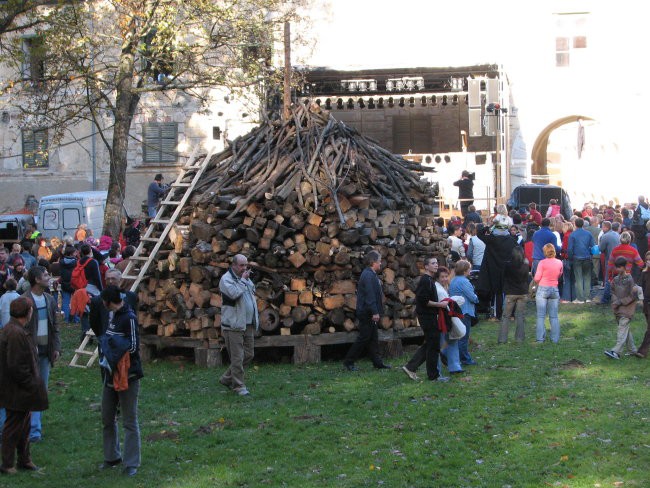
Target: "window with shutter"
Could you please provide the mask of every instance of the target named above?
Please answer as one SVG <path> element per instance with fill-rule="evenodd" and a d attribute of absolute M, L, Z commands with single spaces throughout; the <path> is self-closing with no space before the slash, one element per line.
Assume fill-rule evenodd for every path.
<path fill-rule="evenodd" d="M 178 123 L 148 123 L 143 126 L 143 162 L 152 164 L 165 163 L 173 163 L 177 162 L 178 156 L 176 151 L 178 142 Z"/>
<path fill-rule="evenodd" d="M 48 135 L 47 130 L 44 129 L 40 130 L 22 130 L 22 145 L 23 167 L 27 169 L 34 168 L 46 168 L 49 166 L 48 155 Z"/>

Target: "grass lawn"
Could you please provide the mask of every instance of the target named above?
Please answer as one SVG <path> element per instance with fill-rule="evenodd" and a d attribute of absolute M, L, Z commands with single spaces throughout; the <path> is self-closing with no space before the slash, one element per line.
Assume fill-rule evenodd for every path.
<path fill-rule="evenodd" d="M 198 369 L 188 361 L 159 360 L 146 364 L 140 399 L 143 463 L 136 478 L 126 479 L 117 471 L 98 471 L 102 458 L 99 405 L 101 388 L 97 366 L 87 370 L 68 367 L 78 329 L 69 325 L 64 327 L 66 353 L 50 377 L 51 409 L 44 414 L 44 441 L 32 446 L 34 462 L 44 467 L 43 472 L 0 477 L 0 486 L 23 487 L 275 487 L 575 487 L 650 486 L 650 361 L 629 357 L 614 362 L 602 353 L 615 343 L 615 328 L 610 309 L 599 305 L 561 305 L 561 344 L 534 344 L 534 306 L 529 304 L 526 343 L 496 346 L 497 323 L 483 322 L 473 330 L 475 366 L 446 384 L 410 381 L 400 369 L 407 357 L 389 361 L 395 369 L 377 371 L 364 359 L 357 374 L 344 371 L 340 362 L 327 361 L 317 365 L 299 366 L 275 363 L 257 363 L 247 376 L 251 397 L 239 398 L 218 384 L 219 370 Z M 632 326 L 637 344 L 641 342 L 646 325 L 639 310 Z"/>

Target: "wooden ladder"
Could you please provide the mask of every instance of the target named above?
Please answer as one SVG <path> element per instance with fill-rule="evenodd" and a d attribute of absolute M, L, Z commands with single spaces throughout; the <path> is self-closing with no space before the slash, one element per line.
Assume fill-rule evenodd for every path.
<path fill-rule="evenodd" d="M 201 161 L 197 163 L 198 146 L 196 147 L 186 164 L 181 168 L 175 182 L 170 185 L 171 189 L 180 188 L 186 189 L 182 196 L 179 200 L 172 200 L 171 190 L 161 203 L 157 214 L 151 221 L 134 254 L 131 258 L 122 276 L 123 280 L 132 281 L 130 291 L 136 293 L 139 285 L 149 269 L 166 237 L 170 235 L 175 244 L 178 237 L 178 228 L 175 223 L 182 209 L 192 193 L 197 183 L 203 174 L 215 150 L 211 150 Z M 89 328 L 80 346 L 76 349 L 70 366 L 85 368 L 90 367 L 98 357 L 98 347 L 91 351 L 85 349 L 95 335 Z M 142 256 L 146 243 L 156 243 L 147 256 Z M 183 181 L 188 172 L 195 172 L 190 183 Z M 90 356 L 86 365 L 78 364 L 79 359 L 83 356 Z M 157 229 L 157 224 L 165 224 L 164 228 L 156 237 Z"/>
<path fill-rule="evenodd" d="M 185 204 L 191 195 L 214 153 L 214 148 L 197 164 L 197 148 L 190 157 L 186 165 L 182 167 L 175 182 L 171 184 L 171 189 L 182 188 L 186 189 L 182 197 L 178 200 L 173 200 L 170 191 L 161 204 L 156 216 L 151 221 L 135 252 L 124 271 L 122 280 L 131 281 L 130 290 L 135 293 L 140 283 L 147 273 L 166 237 L 171 233 L 175 245 L 177 231 L 176 222 Z M 191 182 L 183 181 L 187 173 L 191 171 L 195 172 Z M 146 249 L 147 243 L 155 243 L 153 247 L 146 256 L 141 256 Z M 158 224 L 165 226 L 161 232 L 157 230 Z"/>
<path fill-rule="evenodd" d="M 95 336 L 91 328 L 86 333 L 80 345 L 75 351 L 75 353 L 69 365 L 69 366 L 83 368 L 89 368 L 95 361 L 98 357 L 98 350 L 96 346 L 93 350 L 86 350 L 86 348 L 90 342 Z M 81 357 L 89 357 L 86 364 L 79 364 L 78 362 Z"/>

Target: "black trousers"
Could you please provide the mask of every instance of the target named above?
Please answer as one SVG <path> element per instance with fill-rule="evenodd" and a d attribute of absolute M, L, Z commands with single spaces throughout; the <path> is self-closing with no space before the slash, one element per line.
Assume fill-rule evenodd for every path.
<path fill-rule="evenodd" d="M 14 467 L 16 459 L 16 451 L 18 455 L 18 464 L 23 465 L 31 462 L 29 438 L 31 423 L 31 413 L 28 411 L 16 411 L 7 409 L 2 439 L 2 468 L 10 468 Z"/>
<path fill-rule="evenodd" d="M 344 364 L 352 364 L 367 351 L 367 354 L 375 367 L 381 366 L 383 362 L 379 355 L 378 336 L 378 323 L 372 322 L 371 317 L 359 318 L 359 335 L 349 350 L 344 360 Z"/>
<path fill-rule="evenodd" d="M 424 335 L 424 342 L 416 351 L 410 361 L 406 364 L 406 368 L 411 371 L 415 372 L 422 363 L 426 362 L 427 379 L 431 380 L 437 379 L 440 375 L 438 368 L 438 363 L 440 351 L 440 332 L 436 322 L 429 320 L 424 320 L 419 317 L 420 325 Z"/>

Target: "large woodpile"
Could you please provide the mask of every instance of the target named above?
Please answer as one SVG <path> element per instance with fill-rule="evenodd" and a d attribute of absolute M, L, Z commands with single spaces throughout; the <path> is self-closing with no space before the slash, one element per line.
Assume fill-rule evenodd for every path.
<path fill-rule="evenodd" d="M 139 296 L 142 306 L 140 322 L 148 331 L 167 336 L 178 335 L 214 340 L 219 338 L 221 296 L 218 291 L 219 278 L 227 269 L 233 255 L 243 253 L 252 265 L 257 288 L 262 330 L 267 334 L 313 334 L 355 330 L 356 281 L 363 268 L 363 255 L 373 247 L 381 253 L 386 264 L 382 274 L 387 312 L 381 323 L 384 329 L 416 326 L 413 289 L 420 274 L 422 255 L 435 255 L 444 259 L 448 252 L 446 240 L 433 232 L 434 187 L 421 176 L 426 168 L 395 156 L 315 106 L 297 106 L 288 121 L 268 122 L 232 143 L 230 148 L 212 158 L 188 205 L 183 210 L 178 224 L 188 226 L 188 233 L 159 254 L 155 271 L 141 286 Z"/>

